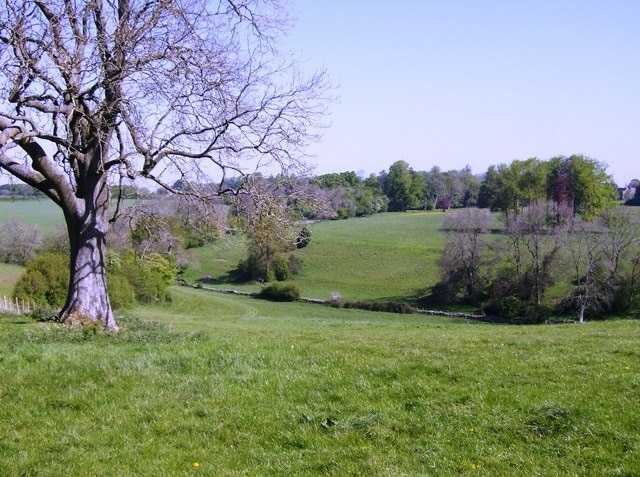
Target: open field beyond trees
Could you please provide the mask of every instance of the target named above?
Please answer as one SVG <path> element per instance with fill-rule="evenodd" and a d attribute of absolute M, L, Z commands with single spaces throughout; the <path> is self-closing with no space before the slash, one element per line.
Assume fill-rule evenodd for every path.
<path fill-rule="evenodd" d="M 175 286 L 170 304 L 139 306 L 118 319 L 123 329 L 114 335 L 94 328 L 76 330 L 11 315 L 0 315 L 0 475 L 83 476 L 144 475 L 636 475 L 640 470 L 640 350 L 640 322 L 630 319 L 543 326 L 496 325 L 439 317 L 368 312 L 301 303 L 278 303 Z M 439 230 L 442 213 L 381 214 L 370 218 L 312 224 L 312 245 L 298 252 L 305 264 L 296 281 L 305 296 L 324 298 L 335 291 L 350 299 L 407 299 L 437 280 L 436 261 L 444 239 Z M 195 250 L 198 259 L 185 275 L 191 281 L 206 273 L 225 286 L 224 276 L 246 252 L 238 236 Z M 9 293 L 22 268 L 0 264 L 0 292 Z"/>
<path fill-rule="evenodd" d="M 442 221 L 442 212 L 412 212 L 408 213 L 387 213 L 364 218 L 336 221 L 323 222 L 306 226 L 312 231 L 311 246 L 294 252 L 303 262 L 302 272 L 293 279 L 306 297 L 329 299 L 330 295 L 336 293 L 346 299 L 389 300 L 414 298 L 423 294 L 427 286 L 435 283 L 439 278 L 437 263 L 443 243 L 443 234 L 439 231 Z M 229 240 L 223 240 L 211 246 L 193 250 L 196 260 L 191 270 L 187 270 L 185 277 L 188 281 L 194 281 L 203 276 L 211 276 L 218 285 L 231 285 L 224 281 L 230 272 L 247 253 L 241 237 L 234 237 Z M 260 285 L 249 285 L 238 287 L 257 291 Z"/>

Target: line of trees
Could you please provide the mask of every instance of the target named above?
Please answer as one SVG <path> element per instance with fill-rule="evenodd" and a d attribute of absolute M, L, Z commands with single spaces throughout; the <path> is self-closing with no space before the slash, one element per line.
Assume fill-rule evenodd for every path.
<path fill-rule="evenodd" d="M 581 323 L 589 315 L 625 313 L 637 306 L 637 300 L 640 293 L 640 217 L 619 207 L 603 208 L 593 220 L 576 219 L 571 210 L 556 202 L 539 200 L 520 208 L 507 223 L 498 224 L 494 221 L 497 216 L 487 209 L 467 209 L 446 215 L 442 226 L 447 236 L 440 263 L 442 279 L 434 288 L 434 298 L 445 303 L 465 303 L 482 307 L 487 313 L 542 321 L 551 313 L 573 313 Z"/>

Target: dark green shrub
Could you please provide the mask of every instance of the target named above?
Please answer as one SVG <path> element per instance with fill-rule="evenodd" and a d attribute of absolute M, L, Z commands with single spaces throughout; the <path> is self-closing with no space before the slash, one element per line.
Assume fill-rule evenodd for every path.
<path fill-rule="evenodd" d="M 172 256 L 163 256 L 156 253 L 152 253 L 141 258 L 130 256 L 123 258 L 121 269 L 122 274 L 132 286 L 135 294 L 136 300 L 142 303 L 152 303 L 170 301 L 170 296 L 168 292 L 168 287 L 173 283 L 178 272 L 178 268 Z"/>
<path fill-rule="evenodd" d="M 114 310 L 131 308 L 135 303 L 135 291 L 133 287 L 126 277 L 120 274 L 107 273 L 108 293 L 111 305 Z"/>
<path fill-rule="evenodd" d="M 267 278 L 267 272 L 265 266 L 256 255 L 251 255 L 245 259 L 240 260 L 236 268 L 231 273 L 232 279 L 237 282 L 246 282 L 254 280 Z"/>
<path fill-rule="evenodd" d="M 69 260 L 66 254 L 55 252 L 46 252 L 39 255 L 35 258 L 26 262 L 26 270 L 15 285 L 13 295 L 20 300 L 33 302 L 37 307 L 59 308 L 64 305 L 68 291 L 69 271 Z"/>
<path fill-rule="evenodd" d="M 500 303 L 500 314 L 503 316 L 511 319 L 524 316 L 527 306 L 522 300 L 517 297 L 513 296 L 509 296 L 502 299 Z"/>
<path fill-rule="evenodd" d="M 299 301 L 301 297 L 301 292 L 295 284 L 289 283 L 284 284 L 277 282 L 269 284 L 262 288 L 261 292 L 258 295 L 259 298 L 275 301 L 286 302 L 292 302 Z"/>
<path fill-rule="evenodd" d="M 287 281 L 290 277 L 290 271 L 289 264 L 287 260 L 283 255 L 278 255 L 272 262 L 269 271 L 273 279 L 280 281 Z M 268 281 L 273 281 L 269 279 L 270 277 L 268 275 Z"/>

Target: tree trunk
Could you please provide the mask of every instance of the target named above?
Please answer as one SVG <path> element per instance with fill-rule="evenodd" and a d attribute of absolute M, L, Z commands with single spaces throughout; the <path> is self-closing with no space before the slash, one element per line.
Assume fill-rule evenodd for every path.
<path fill-rule="evenodd" d="M 59 315 L 59 321 L 67 324 L 79 326 L 87 326 L 100 322 L 105 329 L 116 331 L 118 327 L 113 315 L 107 291 L 105 254 L 106 250 L 106 222 L 103 209 L 93 210 L 67 217 L 67 225 L 70 243 L 70 278 L 66 303 Z"/>
<path fill-rule="evenodd" d="M 584 316 L 586 307 L 584 303 L 581 303 L 578 316 L 580 325 L 581 324 L 584 323 Z"/>

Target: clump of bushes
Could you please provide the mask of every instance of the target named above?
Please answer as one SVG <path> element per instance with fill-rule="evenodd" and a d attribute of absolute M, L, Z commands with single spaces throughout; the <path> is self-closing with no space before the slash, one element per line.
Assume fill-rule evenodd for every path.
<path fill-rule="evenodd" d="M 46 307 L 59 308 L 63 306 L 67 295 L 69 279 L 69 260 L 67 255 L 56 252 L 44 252 L 25 262 L 26 270 L 14 287 L 14 298 L 34 303 L 38 307 Z"/>
<path fill-rule="evenodd" d="M 122 257 L 113 252 L 109 252 L 106 259 L 108 292 L 111 304 L 114 309 L 126 309 L 134 305 L 136 301 L 142 303 L 161 302 L 171 300 L 167 288 L 173 283 L 178 271 L 178 267 L 173 257 L 152 253 L 141 258 L 131 254 Z M 13 297 L 34 303 L 37 307 L 47 309 L 58 309 L 64 306 L 68 290 L 69 274 L 69 261 L 68 254 L 54 251 L 40 253 L 32 260 L 27 261 L 25 271 L 14 287 Z"/>
<path fill-rule="evenodd" d="M 264 260 L 260 259 L 257 255 L 252 254 L 245 259 L 241 260 L 236 268 L 232 273 L 233 279 L 238 282 L 243 282 L 257 280 L 262 280 L 267 282 L 280 281 L 287 281 L 299 273 L 303 264 L 302 260 L 294 255 L 277 255 L 268 263 Z"/>
<path fill-rule="evenodd" d="M 301 292 L 295 284 L 287 283 L 273 282 L 264 286 L 258 295 L 258 298 L 267 299 L 267 300 L 283 302 L 293 302 L 301 300 Z"/>

